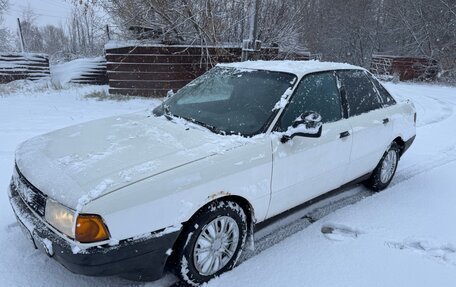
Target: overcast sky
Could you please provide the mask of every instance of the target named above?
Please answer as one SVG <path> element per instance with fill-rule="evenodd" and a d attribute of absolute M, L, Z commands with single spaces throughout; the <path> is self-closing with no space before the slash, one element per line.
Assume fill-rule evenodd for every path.
<path fill-rule="evenodd" d="M 50 24 L 58 26 L 62 24 L 66 23 L 66 20 L 70 14 L 71 9 L 71 5 L 69 0 L 9 0 L 9 10 L 5 13 L 4 18 L 4 22 L 5 26 L 9 28 L 13 31 L 17 31 L 17 18 L 21 18 L 23 13 L 22 12 L 27 5 L 31 5 L 30 6 L 36 15 L 36 24 L 39 26 Z"/>

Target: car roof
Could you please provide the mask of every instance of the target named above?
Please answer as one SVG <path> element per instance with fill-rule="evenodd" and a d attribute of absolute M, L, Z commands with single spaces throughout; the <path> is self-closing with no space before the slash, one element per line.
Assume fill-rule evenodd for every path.
<path fill-rule="evenodd" d="M 243 69 L 252 70 L 263 70 L 281 72 L 291 73 L 296 75 L 300 78 L 305 75 L 311 73 L 332 70 L 341 70 L 348 69 L 365 70 L 364 68 L 357 66 L 345 63 L 327 62 L 322 62 L 314 60 L 306 61 L 293 61 L 289 60 L 275 61 L 250 61 L 230 63 L 225 63 L 219 64 L 216 66 L 236 68 L 243 70 Z"/>

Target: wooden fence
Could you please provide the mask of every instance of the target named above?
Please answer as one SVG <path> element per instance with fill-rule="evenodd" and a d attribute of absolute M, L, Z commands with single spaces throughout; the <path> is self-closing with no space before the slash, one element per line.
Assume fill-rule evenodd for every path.
<path fill-rule="evenodd" d="M 12 81 L 25 79 L 32 80 L 36 80 L 50 77 L 49 60 L 48 56 L 44 54 L 26 53 L 4 53 L 0 55 L 0 83 L 4 84 Z"/>
<path fill-rule="evenodd" d="M 431 60 L 426 58 L 383 55 L 373 55 L 370 70 L 373 73 L 380 76 L 393 77 L 398 76 L 401 81 L 412 80 L 434 80 L 437 76 L 439 70 L 438 68 L 438 64 L 435 60 Z"/>
<path fill-rule="evenodd" d="M 240 61 L 242 50 L 238 47 L 215 47 L 181 46 L 177 45 L 171 46 L 157 45 L 144 46 L 135 46 L 106 48 L 107 72 L 109 83 L 109 92 L 112 94 L 120 94 L 140 96 L 161 97 L 165 96 L 169 90 L 178 90 L 191 81 L 213 67 L 216 63 Z M 278 48 L 264 48 L 254 54 L 254 58 L 267 60 L 278 58 Z"/>

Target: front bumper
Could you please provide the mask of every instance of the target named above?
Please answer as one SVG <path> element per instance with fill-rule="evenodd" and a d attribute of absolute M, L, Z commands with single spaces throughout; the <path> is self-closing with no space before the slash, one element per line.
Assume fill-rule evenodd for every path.
<path fill-rule="evenodd" d="M 135 239 L 129 239 L 121 241 L 118 245 L 112 246 L 106 245 L 93 247 L 82 250 L 78 250 L 70 243 L 51 230 L 45 223 L 32 212 L 19 195 L 12 184 L 9 191 L 10 202 L 19 224 L 27 237 L 31 240 L 34 246 L 56 260 L 73 273 L 94 276 L 123 275 L 133 279 L 144 280 L 155 280 L 161 278 L 169 254 L 168 250 L 172 248 L 180 232 L 179 231 L 165 234 L 159 232 L 153 233 L 146 237 Z"/>

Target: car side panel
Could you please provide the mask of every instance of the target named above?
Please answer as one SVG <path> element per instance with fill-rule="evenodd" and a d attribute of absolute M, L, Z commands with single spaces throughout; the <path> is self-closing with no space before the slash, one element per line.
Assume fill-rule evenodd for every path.
<path fill-rule="evenodd" d="M 415 135 L 414 115 L 415 111 L 413 104 L 406 102 L 400 102 L 394 105 L 373 111 L 351 118 L 353 133 L 353 147 L 350 160 L 350 166 L 346 180 L 348 182 L 358 177 L 370 172 L 374 169 L 389 146 L 393 142 L 395 138 L 400 137 L 403 141 L 407 141 Z M 388 123 L 383 123 L 383 119 L 388 119 Z"/>
<path fill-rule="evenodd" d="M 272 162 L 270 136 L 259 139 L 254 139 L 242 146 L 218 155 L 213 156 L 172 170 L 131 185 L 94 200 L 84 207 L 82 212 L 100 214 L 106 222 L 112 237 L 117 240 L 125 239 L 169 227 L 180 227 L 181 223 L 185 222 L 200 208 L 207 203 L 219 197 L 230 195 L 236 195 L 247 199 L 254 208 L 255 216 L 260 222 L 266 216 L 270 200 L 270 187 L 272 168 Z M 164 192 L 168 196 L 161 196 Z"/>
<path fill-rule="evenodd" d="M 337 188 L 343 184 L 344 176 L 349 163 L 350 152 L 352 145 L 352 136 L 341 138 L 340 134 L 344 132 L 351 132 L 349 122 L 345 119 L 336 122 L 323 124 L 321 137 L 317 138 L 296 137 L 284 144 L 280 142 L 280 138 L 273 140 L 273 166 L 272 189 L 271 205 L 268 213 L 268 217 L 272 217 L 333 189 Z"/>
<path fill-rule="evenodd" d="M 414 115 L 416 111 L 415 107 L 412 102 L 406 101 L 404 102 L 402 101 L 388 108 L 390 114 L 390 118 L 393 124 L 393 128 L 392 139 L 393 140 L 398 137 L 402 138 L 403 142 L 407 141 L 416 135 L 416 126 L 414 120 Z"/>
<path fill-rule="evenodd" d="M 378 109 L 349 118 L 353 132 L 353 142 L 350 160 L 350 164 L 345 182 L 349 182 L 372 171 L 378 163 L 386 148 L 390 144 L 393 128 L 391 122 L 384 123 L 383 120 L 386 119 L 389 121 L 389 116 L 385 109 Z"/>

